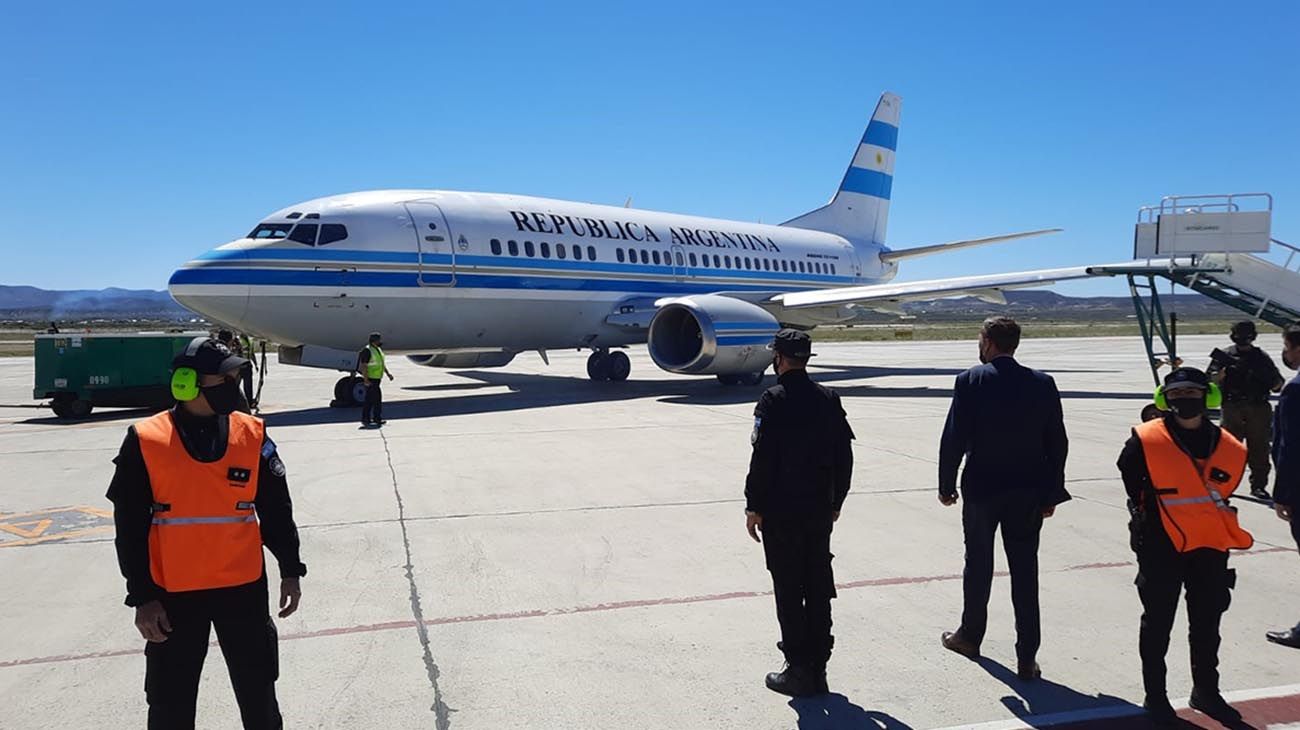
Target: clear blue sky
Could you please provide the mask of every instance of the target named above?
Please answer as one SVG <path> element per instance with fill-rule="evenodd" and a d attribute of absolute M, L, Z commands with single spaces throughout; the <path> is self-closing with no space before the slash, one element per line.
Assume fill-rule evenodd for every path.
<path fill-rule="evenodd" d="M 7 8 L 0 40 L 0 283 L 60 288 L 161 288 L 178 263 L 246 232 L 268 211 L 320 195 L 375 188 L 424 187 L 525 193 L 639 207 L 776 223 L 824 203 L 836 185 L 882 89 L 905 98 L 888 241 L 898 247 L 1050 226 L 1066 227 L 1066 234 L 905 263 L 902 280 L 1127 259 L 1136 208 L 1171 193 L 1263 190 L 1276 195 L 1275 236 L 1300 242 L 1300 3 L 744 3 L 656 2 L 641 3 L 203 3 L 23 3 Z M 1066 293 L 1119 293 L 1117 281 L 1061 286 Z"/>

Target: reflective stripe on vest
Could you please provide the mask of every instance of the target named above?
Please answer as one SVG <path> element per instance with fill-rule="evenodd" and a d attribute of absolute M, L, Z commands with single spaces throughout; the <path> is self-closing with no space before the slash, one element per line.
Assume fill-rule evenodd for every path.
<path fill-rule="evenodd" d="M 256 497 L 264 432 L 261 420 L 239 412 L 230 414 L 226 453 L 214 463 L 194 460 L 185 449 L 170 412 L 163 412 L 134 425 L 153 492 L 154 510 L 149 536 L 150 569 L 154 582 L 168 592 L 176 592 L 236 586 L 256 581 L 263 572 L 261 531 L 253 507 Z"/>
<path fill-rule="evenodd" d="M 1135 431 L 1141 441 L 1146 462 L 1157 497 L 1162 523 L 1174 546 L 1180 553 L 1206 547 L 1222 551 L 1250 548 L 1254 538 L 1239 525 L 1236 510 L 1226 502 L 1242 480 L 1246 464 L 1246 448 L 1228 432 L 1222 430 L 1215 450 L 1202 465 L 1183 450 L 1173 438 L 1163 420 L 1154 420 L 1138 426 Z"/>
<path fill-rule="evenodd" d="M 370 354 L 370 359 L 367 365 L 367 377 L 372 380 L 376 380 L 381 379 L 384 373 L 384 355 L 381 348 L 369 344 L 367 348 Z"/>

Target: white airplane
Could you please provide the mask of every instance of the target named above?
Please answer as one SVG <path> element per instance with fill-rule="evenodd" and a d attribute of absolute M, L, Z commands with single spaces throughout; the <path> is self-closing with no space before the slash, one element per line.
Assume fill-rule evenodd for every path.
<path fill-rule="evenodd" d="M 350 372 L 369 331 L 382 331 L 386 347 L 428 367 L 504 367 L 520 352 L 568 348 L 591 349 L 587 370 L 593 380 L 626 380 L 631 362 L 618 348 L 645 342 L 656 366 L 678 374 L 715 374 L 724 384 L 760 383 L 771 358 L 765 347 L 779 328 L 852 323 L 869 311 L 899 312 L 900 302 L 966 294 L 1001 302 L 1003 290 L 1089 276 L 1083 267 L 890 284 L 901 260 L 1058 231 L 1050 229 L 894 250 L 884 244 L 899 124 L 901 97 L 886 92 L 881 98 L 836 193 L 827 205 L 776 226 L 515 195 L 432 190 L 369 191 L 315 199 L 274 212 L 243 237 L 199 256 L 172 274 L 168 290 L 179 303 L 212 319 L 280 343 L 281 362 L 344 371 L 335 388 L 336 402 L 356 403 L 362 391 Z"/>

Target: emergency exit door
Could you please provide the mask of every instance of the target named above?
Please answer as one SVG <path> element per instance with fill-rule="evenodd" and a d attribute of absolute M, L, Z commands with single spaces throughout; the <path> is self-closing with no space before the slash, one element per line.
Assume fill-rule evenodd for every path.
<path fill-rule="evenodd" d="M 419 262 L 419 284 L 426 286 L 450 286 L 455 284 L 455 249 L 451 233 L 443 213 L 436 203 L 429 201 L 415 201 L 404 204 L 414 226 Z"/>

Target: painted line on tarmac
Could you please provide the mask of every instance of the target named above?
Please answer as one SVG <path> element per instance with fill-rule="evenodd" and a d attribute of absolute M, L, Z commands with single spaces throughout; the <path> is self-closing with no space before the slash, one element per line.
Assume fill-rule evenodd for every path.
<path fill-rule="evenodd" d="M 773 595 L 771 589 L 685 596 L 639 599 L 575 606 L 428 618 L 423 620 L 424 627 L 577 615 L 629 609 L 684 605 L 766 597 Z M 404 620 L 329 628 L 303 632 L 279 634 L 284 641 L 341 636 L 417 628 L 416 620 Z M 900 576 L 866 579 L 837 583 L 837 589 L 844 590 L 871 587 L 884 587 L 960 581 L 963 576 L 959 573 L 918 576 Z M 65 654 L 0 661 L 0 668 L 71 662 L 136 655 L 143 651 L 137 648 L 78 654 Z M 1129 561 L 1082 564 L 1046 571 L 1039 574 L 1055 574 L 1134 567 L 1135 563 Z M 1241 555 L 1292 552 L 1292 547 L 1248 551 Z M 995 577 L 1008 577 L 1007 571 L 995 571 Z"/>
<path fill-rule="evenodd" d="M 1126 703 L 1112 706 L 1027 716 L 1015 719 L 955 725 L 937 730 L 1025 730 L 1029 728 L 1057 727 L 1084 730 L 1091 728 L 1145 728 L 1149 725 L 1140 706 Z M 1223 693 L 1224 698 L 1242 712 L 1246 723 L 1243 727 L 1254 727 L 1260 730 L 1283 730 L 1300 727 L 1300 683 L 1268 688 L 1241 690 Z M 1171 703 L 1179 712 L 1181 718 L 1195 727 L 1218 728 L 1222 725 L 1189 708 L 1189 700 L 1185 698 Z M 1116 722 L 1129 719 L 1137 722 Z"/>

